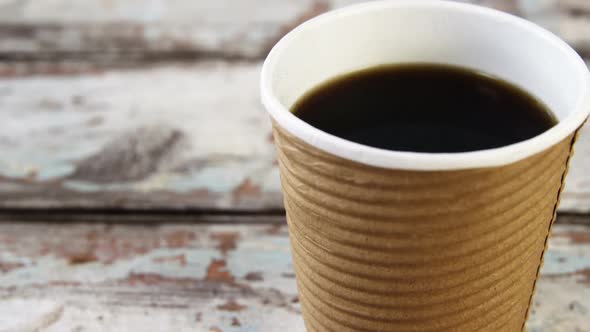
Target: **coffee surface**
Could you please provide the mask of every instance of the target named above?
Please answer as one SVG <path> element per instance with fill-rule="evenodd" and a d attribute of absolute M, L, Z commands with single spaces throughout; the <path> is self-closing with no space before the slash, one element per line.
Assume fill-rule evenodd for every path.
<path fill-rule="evenodd" d="M 453 66 L 429 64 L 406 64 L 381 66 L 347 74 L 324 83 L 307 93 L 293 106 L 292 111 L 296 116 L 316 128 L 344 139 L 370 146 L 389 150 L 440 153 L 463 152 L 495 148 L 519 142 L 540 134 L 554 126 L 557 122 L 549 109 L 526 91 L 505 81 L 477 72 Z"/>

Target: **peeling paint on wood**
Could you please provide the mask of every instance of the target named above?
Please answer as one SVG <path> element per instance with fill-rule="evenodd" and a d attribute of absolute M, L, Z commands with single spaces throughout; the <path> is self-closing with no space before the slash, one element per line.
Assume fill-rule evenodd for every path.
<path fill-rule="evenodd" d="M 224 311 L 237 312 L 242 311 L 247 308 L 245 305 L 241 305 L 231 298 L 230 300 L 223 304 L 217 306 L 217 309 Z"/>
<path fill-rule="evenodd" d="M 112 61 L 117 58 L 137 61 L 156 60 L 166 57 L 180 59 L 200 58 L 259 59 L 264 56 L 274 42 L 292 28 L 304 20 L 331 9 L 364 1 L 360 0 L 311 0 L 277 1 L 262 0 L 224 1 L 203 0 L 197 1 L 176 0 L 172 1 L 154 0 L 148 2 L 135 0 L 87 1 L 58 0 L 42 1 L 27 1 L 5 0 L 0 3 L 0 38 L 4 41 L 0 46 L 0 56 L 10 59 L 84 59 L 94 61 Z M 590 44 L 588 6 L 585 0 L 460 0 L 518 14 L 560 33 L 569 42 L 582 49 L 587 49 Z"/>
<path fill-rule="evenodd" d="M 191 65 L 165 66 L 144 70 L 111 71 L 98 75 L 86 75 L 63 78 L 39 77 L 5 80 L 0 87 L 0 120 L 6 125 L 0 135 L 0 147 L 4 155 L 0 163 L 0 205 L 8 207 L 127 207 L 272 209 L 282 207 L 277 167 L 273 164 L 275 147 L 265 138 L 270 132 L 269 121 L 258 100 L 257 82 L 260 64 L 238 63 L 230 64 L 214 61 Z"/>
<path fill-rule="evenodd" d="M 273 144 L 268 139 L 270 128 L 269 120 L 258 100 L 257 82 L 260 63 L 227 63 L 214 61 L 190 65 L 171 65 L 139 70 L 115 70 L 96 75 L 86 75 L 57 78 L 46 76 L 4 80 L 0 88 L 0 120 L 5 126 L 0 135 L 0 148 L 4 152 L 0 164 L 0 207 L 52 207 L 176 209 L 190 208 L 256 210 L 282 209 L 280 183 Z M 561 211 L 590 211 L 590 173 L 585 171 L 590 165 L 590 126 L 586 126 L 580 136 L 562 200 Z"/>
<path fill-rule="evenodd" d="M 590 125 L 587 123 L 581 131 L 578 141 L 575 147 L 575 152 L 571 161 L 565 188 L 561 196 L 560 211 L 568 211 L 580 213 L 590 213 Z"/>
<path fill-rule="evenodd" d="M 590 283 L 588 283 L 588 272 L 590 268 L 590 228 L 583 226 L 561 226 L 557 225 L 549 243 L 549 249 L 545 257 L 545 262 L 539 282 L 532 310 L 532 316 L 528 325 L 530 331 L 538 332 L 547 331 L 565 332 L 570 331 L 587 331 L 590 318 Z"/>
<path fill-rule="evenodd" d="M 0 1 L 0 38 L 4 41 L 0 46 L 0 54 L 13 54 L 19 58 L 37 58 L 52 57 L 61 58 L 74 57 L 78 58 L 100 53 L 104 57 L 121 57 L 141 59 L 163 53 L 174 53 L 190 57 L 261 58 L 268 50 L 270 40 L 275 40 L 284 33 L 284 26 L 290 26 L 319 5 L 315 0 L 280 1 L 264 0 L 228 1 L 190 1 L 176 0 L 172 1 L 154 0 L 150 1 L 124 0 L 105 1 L 95 0 L 85 1 L 52 0 L 48 1 Z"/>
<path fill-rule="evenodd" d="M 26 303 L 31 308 L 42 308 L 42 303 L 48 303 L 60 313 L 43 331 L 70 331 L 77 328 L 82 331 L 131 331 L 139 328 L 143 331 L 208 331 L 217 329 L 224 332 L 276 331 L 303 331 L 286 226 L 275 226 L 255 225 L 147 225 L 12 223 L 0 223 L 0 262 L 19 265 L 8 271 L 0 271 L 0 313 L 13 312 L 9 321 L 0 314 L 0 331 L 30 320 L 31 311 L 14 311 L 18 303 Z M 584 331 L 590 318 L 590 285 L 587 280 L 590 269 L 590 230 L 589 226 L 570 226 L 557 224 L 554 229 L 528 326 L 530 331 L 543 332 Z M 220 245 L 224 238 L 231 238 L 233 249 L 229 250 Z M 79 261 L 79 251 L 97 259 Z M 104 252 L 120 252 L 114 258 Z M 182 240 L 169 242 L 171 236 Z"/>
<path fill-rule="evenodd" d="M 49 327 L 59 319 L 63 313 L 63 304 L 50 300 L 23 300 L 19 299 L 5 300 L 0 300 L 0 311 L 3 315 L 0 315 L 0 332 L 35 332 L 43 330 Z"/>
<path fill-rule="evenodd" d="M 149 331 L 206 331 L 213 326 L 225 331 L 272 331 L 280 326 L 302 332 L 303 327 L 299 314 L 294 280 L 280 276 L 293 271 L 287 239 L 284 234 L 270 235 L 265 232 L 268 226 L 170 225 L 135 226 L 107 225 L 8 224 L 0 224 L 0 262 L 25 264 L 10 271 L 0 273 L 0 312 L 6 312 L 8 305 L 3 300 L 26 300 L 32 304 L 56 298 L 64 306 L 61 318 L 48 327 L 47 331 L 67 331 L 78 326 L 87 331 L 122 330 L 144 326 Z M 102 257 L 109 248 L 143 248 L 110 260 L 78 261 L 80 248 L 90 256 Z M 172 234 L 184 239 L 172 246 L 168 240 Z M 235 249 L 228 250 L 219 243 L 235 241 Z M 255 269 L 259 277 L 251 278 Z"/>
<path fill-rule="evenodd" d="M 264 0 L 224 1 L 150 0 L 75 1 L 69 0 L 27 1 L 3 0 L 0 4 L 0 59 L 7 59 L 0 64 L 0 123 L 4 124 L 0 136 L 0 208 L 82 208 L 133 209 L 282 210 L 278 170 L 267 117 L 258 100 L 258 77 L 262 58 L 277 39 L 302 21 L 331 9 L 363 1 L 359 0 L 296 0 L 284 2 Z M 590 14 L 586 0 L 464 0 L 518 14 L 543 25 L 562 35 L 582 52 L 590 42 Z M 561 211 L 590 213 L 590 130 L 587 125 L 580 137 L 561 204 Z"/>

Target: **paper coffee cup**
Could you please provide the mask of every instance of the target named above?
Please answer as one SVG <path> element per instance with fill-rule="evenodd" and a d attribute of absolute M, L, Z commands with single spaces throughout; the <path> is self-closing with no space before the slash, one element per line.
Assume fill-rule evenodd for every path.
<path fill-rule="evenodd" d="M 366 3 L 327 13 L 303 24 L 284 37 L 271 51 L 262 69 L 262 99 L 272 119 L 299 293 L 307 331 L 420 331 L 520 331 L 524 329 L 527 316 L 576 137 L 590 110 L 589 76 L 585 64 L 573 50 L 552 34 L 524 20 L 499 12 L 470 5 L 438 1 L 401 1 Z M 347 141 L 309 126 L 288 111 L 294 102 L 311 88 L 337 75 L 381 64 L 416 62 L 441 63 L 462 66 L 491 74 L 521 86 L 547 104 L 560 121 L 555 127 L 529 140 L 499 148 L 472 152 L 433 154 L 382 150 Z"/>

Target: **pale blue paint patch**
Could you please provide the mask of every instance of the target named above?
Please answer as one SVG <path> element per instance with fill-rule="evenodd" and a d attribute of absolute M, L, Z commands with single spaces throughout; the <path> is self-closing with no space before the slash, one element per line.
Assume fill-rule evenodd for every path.
<path fill-rule="evenodd" d="M 198 189 L 206 189 L 212 192 L 219 193 L 224 193 L 232 191 L 241 184 L 260 168 L 260 161 L 247 161 L 238 163 L 222 164 L 207 167 L 189 174 L 185 174 L 181 177 L 173 177 L 169 184 L 170 189 L 180 192 L 186 192 Z"/>
<path fill-rule="evenodd" d="M 75 166 L 59 160 L 52 156 L 47 155 L 47 156 L 40 155 L 36 157 L 20 157 L 9 154 L 4 154 L 3 159 L 0 163 L 0 174 L 6 177 L 15 178 L 22 178 L 27 177 L 31 174 L 35 174 L 34 180 L 38 180 L 43 181 L 63 177 L 73 172 Z"/>
<path fill-rule="evenodd" d="M 231 252 L 227 261 L 229 269 L 235 277 L 242 277 L 251 272 L 259 271 L 263 271 L 268 275 L 279 275 L 285 272 L 292 272 L 293 270 L 291 254 L 289 248 L 289 241 L 287 237 L 261 237 L 256 241 L 241 241 L 237 250 Z"/>
<path fill-rule="evenodd" d="M 45 181 L 53 179 L 64 177 L 74 172 L 75 167 L 71 164 L 57 163 L 55 164 L 47 165 L 41 169 L 36 178 L 41 181 Z"/>
<path fill-rule="evenodd" d="M 81 282 L 88 284 L 103 282 L 109 280 L 118 280 L 126 278 L 131 273 L 156 274 L 162 276 L 174 278 L 188 278 L 201 279 L 205 277 L 208 267 L 213 259 L 220 259 L 221 256 L 217 249 L 209 248 L 201 249 L 155 249 L 143 255 L 127 259 L 120 259 L 111 264 L 104 264 L 100 262 L 95 262 L 73 265 L 68 263 L 63 257 L 45 256 L 37 258 L 33 263 L 29 263 L 22 267 L 0 275 L 0 284 L 4 287 L 47 283 L 52 281 Z M 175 256 L 185 254 L 186 262 L 185 266 L 173 261 L 167 262 L 157 262 L 156 259 Z"/>
<path fill-rule="evenodd" d="M 121 182 L 101 183 L 97 183 L 85 181 L 75 180 L 68 180 L 64 182 L 64 187 L 74 190 L 84 192 L 114 191 L 122 191 L 126 190 L 133 191 L 150 191 L 148 190 L 142 190 L 142 188 L 138 188 L 138 182 Z"/>
<path fill-rule="evenodd" d="M 194 174 L 187 174 L 180 177 L 176 177 L 171 180 L 170 186 L 174 191 L 183 192 L 205 188 L 213 192 L 225 192 L 233 190 L 236 187 L 246 178 L 246 174 L 242 171 L 225 167 L 207 167 Z"/>
<path fill-rule="evenodd" d="M 280 179 L 279 170 L 278 166 L 273 166 L 270 170 L 264 177 L 262 181 L 262 188 L 264 192 L 275 192 L 280 193 L 281 191 L 281 186 Z"/>
<path fill-rule="evenodd" d="M 26 105 L 11 105 L 9 108 L 19 110 L 13 114 L 4 114 L 0 117 L 0 121 L 11 130 L 6 134 L 12 138 L 17 137 L 11 147 L 3 155 L 3 160 L 0 164 L 0 173 L 9 177 L 24 177 L 33 172 L 37 174 L 37 179 L 44 180 L 62 177 L 72 172 L 76 161 L 96 151 L 108 136 L 96 133 L 96 138 L 89 137 L 94 128 L 86 128 L 78 132 L 71 128 L 80 128 L 88 120 L 88 115 L 78 112 L 73 112 L 67 109 L 69 100 L 62 101 L 58 98 L 41 98 L 41 99 L 30 105 L 28 100 Z M 43 107 L 48 101 L 55 108 L 48 111 Z"/>
<path fill-rule="evenodd" d="M 138 182 L 137 181 L 121 182 L 99 183 L 77 180 L 68 180 L 64 182 L 64 187 L 74 190 L 84 192 L 114 191 L 122 191 L 124 190 L 140 192 L 148 192 L 152 190 L 166 190 L 171 185 L 166 181 L 162 181 L 162 179 L 147 178 Z"/>
<path fill-rule="evenodd" d="M 74 137 L 66 137 L 52 141 L 51 137 L 44 138 L 44 137 L 37 138 L 32 142 L 28 142 L 27 145 L 17 146 L 3 154 L 3 158 L 0 162 L 0 173 L 6 176 L 18 178 L 26 176 L 34 170 L 38 180 L 46 180 L 63 177 L 73 172 L 75 168 L 75 162 L 96 151 L 96 144 L 88 142 L 81 138 L 73 136 Z"/>
<path fill-rule="evenodd" d="M 282 250 L 286 251 L 290 251 L 290 242 L 288 236 L 271 236 L 273 237 L 269 237 L 268 241 L 273 245 L 275 245 L 281 249 Z"/>
<path fill-rule="evenodd" d="M 576 253 L 551 250 L 545 254 L 544 262 L 545 262 L 541 272 L 543 274 L 562 274 L 573 273 L 581 270 L 590 268 L 590 256 L 585 255 L 581 252 L 574 252 Z"/>
<path fill-rule="evenodd" d="M 120 189 L 120 186 L 114 185 L 103 184 L 99 184 L 83 181 L 72 180 L 64 181 L 64 187 L 74 190 L 84 192 L 95 192 L 109 190 L 115 190 Z"/>

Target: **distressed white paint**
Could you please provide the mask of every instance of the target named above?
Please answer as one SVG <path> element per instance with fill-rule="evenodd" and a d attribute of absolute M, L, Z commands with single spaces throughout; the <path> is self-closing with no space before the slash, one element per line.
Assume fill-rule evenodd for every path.
<path fill-rule="evenodd" d="M 270 123 L 259 102 L 257 85 L 260 63 L 228 63 L 213 61 L 190 65 L 166 65 L 140 70 L 111 70 L 103 73 L 61 77 L 45 76 L 5 79 L 0 84 L 0 121 L 3 125 L 0 135 L 0 147 L 3 157 L 0 161 L 0 175 L 18 180 L 34 173 L 42 189 L 46 181 L 67 178 L 62 185 L 65 189 L 84 193 L 117 192 L 131 191 L 148 195 L 164 191 L 189 196 L 191 191 L 203 189 L 222 195 L 213 206 L 229 208 L 237 207 L 230 193 L 248 179 L 270 197 L 258 196 L 258 200 L 267 200 L 265 207 L 281 207 L 279 178 L 277 168 L 273 165 L 274 148 L 269 140 Z M 105 145 L 123 140 L 137 128 L 148 128 L 152 132 L 177 130 L 183 133 L 182 143 L 175 153 L 158 162 L 156 171 L 142 179 L 110 183 L 81 179 L 68 179 L 80 161 L 94 154 L 100 154 Z M 590 211 L 590 135 L 590 126 L 586 126 L 579 138 L 561 205 L 562 211 Z M 6 196 L 0 204 L 28 206 L 43 205 L 44 192 L 11 201 L 10 195 L 30 191 L 30 185 L 5 182 L 0 187 Z M 90 198 L 88 205 L 96 207 L 117 205 L 109 201 Z M 158 199 L 162 206 L 174 206 L 179 201 L 177 197 Z M 184 206 L 204 206 L 198 199 L 188 201 Z M 59 203 L 60 195 L 49 197 Z M 64 204 L 72 203 L 64 199 Z"/>
<path fill-rule="evenodd" d="M 528 332 L 570 332 L 577 331 L 584 332 L 588 331 L 588 322 L 590 319 L 590 287 L 582 286 L 572 277 L 565 277 L 557 281 L 542 279 L 538 281 L 537 287 L 537 291 L 532 309 L 533 311 L 527 324 Z"/>
<path fill-rule="evenodd" d="M 285 227 L 267 226 L 222 226 L 166 225 L 149 227 L 120 225 L 109 228 L 101 224 L 68 226 L 23 224 L 0 224 L 0 267 L 12 263 L 25 263 L 0 276 L 0 298 L 9 298 L 10 302 L 0 302 L 0 317 L 25 301 L 31 306 L 44 303 L 53 298 L 60 299 L 60 316 L 42 331 L 67 331 L 79 329 L 86 331 L 135 331 L 139 328 L 144 331 L 208 331 L 215 327 L 225 332 L 274 331 L 279 328 L 285 331 L 303 331 L 303 325 L 298 306 L 293 300 L 296 296 L 296 289 Z M 69 258 L 55 255 L 71 252 L 75 258 L 80 252 L 100 256 L 101 251 L 130 246 L 138 248 L 142 243 L 149 247 L 159 243 L 163 246 L 107 263 L 94 261 L 78 264 L 67 263 Z M 205 269 L 201 268 L 220 258 L 228 262 L 225 269 L 240 287 L 227 281 L 206 281 Z M 222 241 L 215 236 L 234 237 L 235 248 L 228 247 L 226 253 L 218 247 Z M 14 314 L 11 321 L 27 322 L 29 315 L 25 311 Z M 235 312 L 221 309 L 229 301 L 235 301 L 241 308 Z M 194 234 L 182 242 L 169 238 L 170 234 Z M 149 284 L 142 284 L 141 279 L 134 280 L 132 275 L 146 275 Z M 185 258 L 184 262 L 166 259 L 180 255 Z M 0 319 L 0 332 L 10 325 Z M 249 279 L 247 274 L 256 272 L 260 279 Z M 88 234 L 96 234 L 91 241 Z"/>
<path fill-rule="evenodd" d="M 86 224 L 50 224 L 2 223 L 0 227 L 0 263 L 25 262 L 40 267 L 32 271 L 28 265 L 14 268 L 0 278 L 0 331 L 14 331 L 14 325 L 45 321 L 45 331 L 124 331 L 172 332 L 177 331 L 213 331 L 217 328 L 224 332 L 268 332 L 273 331 L 300 332 L 304 330 L 299 305 L 296 301 L 296 288 L 285 226 L 205 225 L 162 225 L 158 226 Z M 590 268 L 590 229 L 586 226 L 568 226 L 557 223 L 538 285 L 533 312 L 528 323 L 529 332 L 555 332 L 584 331 L 590 318 L 590 287 L 585 272 Z M 64 250 L 74 252 L 89 245 L 90 250 L 82 252 L 101 254 L 95 243 L 138 246 L 142 243 L 151 246 L 159 242 L 165 245 L 167 236 L 174 233 L 195 234 L 194 238 L 181 242 L 169 242 L 174 248 L 160 247 L 128 257 L 123 257 L 110 264 L 93 261 L 68 265 L 64 257 L 56 257 L 52 252 Z M 227 261 L 227 270 L 240 286 L 236 287 L 229 283 L 204 282 L 204 272 L 197 267 L 222 258 Z M 213 234 L 235 234 L 235 249 L 228 247 L 225 253 L 219 249 L 219 240 Z M 147 284 L 127 278 L 140 273 L 156 277 Z M 174 257 L 181 253 L 187 258 L 185 266 L 174 260 L 158 260 L 158 258 Z M 19 282 L 13 278 L 20 270 L 25 271 L 29 282 Z M 219 309 L 233 300 L 241 310 L 231 311 Z M 257 272 L 260 279 L 245 279 L 247 273 Z M 31 309 L 19 311 L 24 305 Z M 48 253 L 43 254 L 42 248 L 47 248 Z M 42 317 L 56 317 L 49 321 Z"/>
<path fill-rule="evenodd" d="M 212 259 L 221 258 L 219 254 L 214 250 L 197 249 L 193 250 L 164 250 L 156 249 L 147 254 L 130 259 L 106 265 L 99 262 L 89 263 L 83 265 L 71 265 L 65 258 L 51 257 L 42 257 L 35 260 L 34 264 L 29 264 L 25 267 L 20 268 L 0 276 L 0 282 L 4 287 L 13 286 L 26 286 L 38 283 L 47 283 L 65 281 L 87 283 L 96 283 L 125 278 L 129 273 L 129 269 L 131 265 L 133 273 L 146 274 L 154 273 L 166 277 L 204 278 L 207 266 Z M 187 263 L 186 267 L 179 266 L 173 262 L 154 265 L 153 261 L 184 253 Z"/>
<path fill-rule="evenodd" d="M 48 300 L 35 300 L 13 299 L 7 300 L 0 300 L 0 332 L 34 332 L 39 331 L 59 320 L 63 311 L 63 305 L 59 302 Z"/>
<path fill-rule="evenodd" d="M 26 174 L 28 164 L 34 164 L 37 158 L 40 162 L 76 160 L 95 152 L 112 138 L 128 130 L 140 127 L 167 126 L 181 130 L 188 138 L 190 149 L 185 158 L 203 159 L 212 163 L 225 157 L 237 159 L 269 156 L 272 149 L 264 135 L 270 132 L 269 122 L 259 103 L 257 81 L 261 65 L 245 63 L 230 64 L 214 61 L 192 65 L 164 66 L 140 70 L 110 71 L 95 75 L 56 78 L 49 76 L 1 80 L 0 120 L 3 124 L 0 140 L 6 148 L 13 147 L 3 162 L 3 174 L 16 176 Z M 43 173 L 47 168 L 60 167 L 59 164 L 36 164 L 39 168 L 39 177 L 49 178 L 58 171 Z"/>
<path fill-rule="evenodd" d="M 570 164 L 570 169 L 567 177 L 565 189 L 562 195 L 560 206 L 560 211 L 568 211 L 582 213 L 590 213 L 590 125 L 587 123 L 581 131 L 578 141 L 575 147 L 575 152 Z"/>
<path fill-rule="evenodd" d="M 150 23 L 155 22 L 169 22 L 190 24 L 196 22 L 202 22 L 223 23 L 238 26 L 245 23 L 253 24 L 257 21 L 282 23 L 290 19 L 312 2 L 304 0 L 294 0 L 279 2 L 268 0 L 249 0 L 237 2 L 232 0 L 200 1 L 172 0 L 87 0 L 83 2 L 72 0 L 55 0 L 25 1 L 13 0 L 0 3 L 7 10 L 0 13 L 0 18 L 5 22 L 21 23 L 26 22 L 35 23 L 56 21 L 66 23 L 90 22 L 95 23 L 108 23 L 124 21 L 130 21 Z M 244 13 L 250 14 L 245 18 Z"/>
<path fill-rule="evenodd" d="M 157 172 L 135 181 L 96 184 L 83 178 L 70 179 L 62 185 L 68 189 L 86 192 L 131 190 L 144 193 L 165 190 L 179 193 L 202 189 L 216 193 L 227 194 L 249 178 L 255 186 L 261 186 L 264 190 L 278 192 L 277 168 L 272 165 L 275 150 L 270 141 L 270 123 L 259 102 L 257 84 L 260 65 L 247 63 L 230 64 L 214 61 L 190 65 L 172 65 L 139 70 L 109 71 L 105 73 L 57 78 L 49 76 L 7 79 L 0 82 L 0 121 L 3 125 L 0 134 L 0 147 L 3 157 L 0 163 L 0 175 L 15 178 L 22 178 L 33 173 L 40 182 L 70 176 L 80 161 L 94 154 L 114 152 L 100 151 L 108 144 L 119 146 L 138 128 L 144 128 L 149 140 L 160 132 L 177 131 L 181 133 L 181 145 L 174 154 L 156 164 Z M 14 185 L 4 190 L 19 192 Z"/>
<path fill-rule="evenodd" d="M 131 306 L 118 307 L 98 306 L 85 307 L 77 306 L 65 306 L 62 318 L 42 332 L 51 332 L 76 331 L 76 328 L 83 328 L 83 332 L 100 332 L 107 331 L 134 332 L 139 330 L 147 332 L 216 332 L 220 330 L 224 332 L 301 332 L 305 331 L 301 316 L 281 308 L 271 307 L 262 305 L 258 300 L 236 298 L 237 302 L 249 308 L 237 313 L 228 312 L 226 313 L 220 312 L 215 308 L 223 301 L 212 301 L 208 303 L 197 303 L 185 309 L 148 309 Z M 233 319 L 238 319 L 240 326 L 232 326 Z M 196 317 L 200 311 L 202 320 L 197 322 Z"/>
<path fill-rule="evenodd" d="M 48 0 L 34 1 L 4 0 L 0 3 L 0 23 L 20 28 L 15 30 L 0 31 L 3 41 L 0 45 L 0 53 L 25 53 L 33 57 L 41 55 L 59 58 L 58 52 L 89 52 L 107 59 L 120 56 L 128 57 L 130 51 L 163 52 L 186 51 L 252 58 L 263 56 L 273 41 L 302 20 L 330 9 L 361 2 L 364 0 L 297 0 L 283 1 L 255 0 L 231 1 L 201 0 L 197 1 L 177 0 L 170 1 L 158 0 L 118 0 L 100 1 Z M 587 10 L 586 0 L 458 0 L 518 13 L 561 34 L 570 42 L 582 48 L 590 46 L 588 35 L 588 18 L 570 14 L 573 9 Z"/>
<path fill-rule="evenodd" d="M 102 1 L 98 0 L 84 1 L 63 0 L 17 1 L 0 2 L 0 22 L 27 28 L 28 34 L 4 33 L 0 49 L 0 53 L 23 52 L 29 53 L 76 52 L 113 53 L 129 51 L 173 51 L 177 50 L 218 53 L 236 56 L 254 57 L 259 56 L 269 47 L 268 42 L 279 37 L 285 25 L 297 21 L 315 5 L 314 0 L 273 1 L 269 0 L 226 1 L 209 0 L 205 1 L 123 0 Z"/>
<path fill-rule="evenodd" d="M 270 45 L 281 35 L 303 19 L 333 8 L 356 3 L 361 0 L 293 0 L 285 1 L 251 0 L 243 1 L 131 0 L 89 1 L 55 0 L 29 1 L 3 0 L 0 4 L 0 23 L 20 29 L 0 28 L 0 53 L 10 54 L 22 51 L 45 56 L 61 50 L 90 51 L 77 62 L 58 63 L 55 59 L 40 63 L 0 64 L 0 100 L 0 152 L 0 178 L 0 207 L 139 207 L 241 209 L 273 209 L 282 207 L 278 170 L 275 164 L 268 119 L 259 104 L 258 87 L 259 62 L 191 61 L 185 64 L 154 65 L 146 62 L 134 69 L 103 69 L 94 63 L 94 52 L 106 52 L 111 62 L 118 63 L 111 51 L 138 55 L 183 50 L 211 52 L 210 57 L 226 58 L 230 56 L 262 57 Z M 176 130 L 182 133 L 180 141 L 164 156 L 144 168 L 145 176 L 126 180 L 98 181 L 80 176 L 71 177 L 82 161 L 93 155 L 110 156 L 111 162 L 103 165 L 106 173 L 117 174 L 117 167 L 108 169 L 123 153 L 113 154 L 113 146 L 128 146 L 138 127 L 145 129 L 144 141 L 161 142 L 162 138 Z M 471 2 L 521 14 L 535 21 L 548 13 L 567 18 L 560 21 L 582 40 L 589 35 L 587 27 L 573 22 L 587 22 L 585 15 L 571 17 L 564 14 L 573 9 L 587 10 L 586 0 L 546 0 L 539 2 L 524 0 L 466 0 Z M 590 211 L 590 129 L 586 128 L 579 139 L 561 206 L 561 211 L 582 212 Z M 251 191 L 245 197 L 237 198 L 233 191 L 246 183 Z M 55 76 L 51 73 L 73 73 L 77 75 Z M 83 42 L 81 32 L 94 42 Z M 18 76 L 36 72 L 46 74 L 34 76 Z M 571 39 L 565 29 L 556 30 Z"/>

